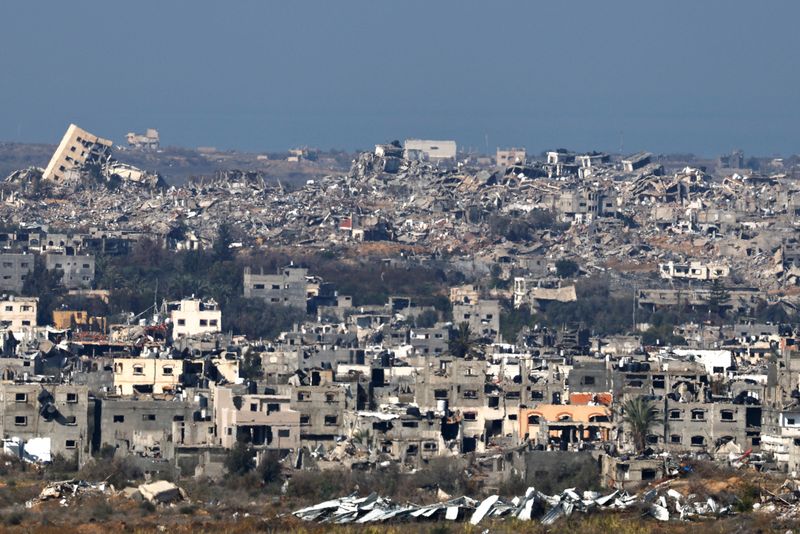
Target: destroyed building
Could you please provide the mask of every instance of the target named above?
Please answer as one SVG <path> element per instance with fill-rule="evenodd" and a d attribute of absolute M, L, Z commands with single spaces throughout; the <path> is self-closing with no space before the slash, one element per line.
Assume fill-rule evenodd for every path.
<path fill-rule="evenodd" d="M 158 130 L 149 127 L 144 134 L 138 134 L 130 131 L 126 136 L 129 147 L 150 150 L 155 150 L 159 148 L 160 144 L 160 138 Z"/>
<path fill-rule="evenodd" d="M 249 298 L 258 298 L 270 303 L 300 308 L 305 310 L 309 291 L 308 269 L 292 266 L 288 266 L 281 269 L 275 274 L 264 274 L 263 270 L 255 274 L 248 266 L 244 271 L 244 297 Z"/>
<path fill-rule="evenodd" d="M 7 252 L 9 253 L 0 253 L 0 291 L 11 291 L 17 293 L 21 292 L 24 284 L 25 278 L 33 269 L 34 265 L 34 257 L 28 254 Z"/>
<path fill-rule="evenodd" d="M 404 150 L 403 157 L 407 160 L 421 160 L 430 161 L 435 163 L 442 162 L 455 161 L 457 153 L 456 148 L 456 142 L 451 140 L 434 140 L 406 139 L 404 143 Z"/>
<path fill-rule="evenodd" d="M 0 298 L 0 323 L 13 331 L 17 331 L 28 330 L 37 325 L 37 314 L 38 298 L 22 297 L 11 295 L 6 295 Z"/>
<path fill-rule="evenodd" d="M 100 164 L 111 155 L 112 141 L 98 137 L 80 128 L 74 124 L 70 124 L 61 141 L 42 175 L 43 179 L 58 182 L 74 179 L 84 165 L 89 164 Z"/>

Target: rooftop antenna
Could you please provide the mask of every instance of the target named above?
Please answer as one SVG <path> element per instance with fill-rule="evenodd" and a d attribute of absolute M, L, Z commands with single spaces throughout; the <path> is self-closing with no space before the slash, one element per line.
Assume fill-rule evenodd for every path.
<path fill-rule="evenodd" d="M 485 133 L 485 146 L 486 150 L 485 155 L 489 155 L 489 138 L 488 133 Z"/>
<path fill-rule="evenodd" d="M 619 153 L 621 157 L 624 153 L 624 133 L 621 129 L 620 132 L 620 136 Z"/>

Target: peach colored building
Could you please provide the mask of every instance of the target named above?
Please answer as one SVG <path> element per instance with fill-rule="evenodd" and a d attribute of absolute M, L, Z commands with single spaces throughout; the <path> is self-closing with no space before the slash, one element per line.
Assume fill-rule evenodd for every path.
<path fill-rule="evenodd" d="M 535 438 L 541 441 L 559 439 L 572 443 L 579 440 L 589 441 L 609 439 L 612 412 L 608 407 L 600 405 L 576 405 L 542 404 L 532 408 L 521 408 L 518 419 L 520 436 L 528 435 L 532 440 Z"/>

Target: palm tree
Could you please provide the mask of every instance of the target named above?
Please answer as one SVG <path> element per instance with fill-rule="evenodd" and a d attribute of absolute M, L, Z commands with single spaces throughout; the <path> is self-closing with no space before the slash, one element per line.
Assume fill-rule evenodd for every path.
<path fill-rule="evenodd" d="M 634 439 L 634 443 L 637 453 L 642 452 L 645 447 L 646 439 L 650 427 L 654 425 L 658 420 L 658 411 L 654 403 L 642 396 L 627 399 L 622 405 L 623 421 L 630 425 L 632 435 Z"/>
<path fill-rule="evenodd" d="M 472 336 L 471 328 L 467 322 L 461 322 L 455 336 L 449 342 L 448 346 L 449 350 L 452 355 L 460 358 L 464 358 L 469 355 L 475 355 L 477 346 L 479 340 Z"/>

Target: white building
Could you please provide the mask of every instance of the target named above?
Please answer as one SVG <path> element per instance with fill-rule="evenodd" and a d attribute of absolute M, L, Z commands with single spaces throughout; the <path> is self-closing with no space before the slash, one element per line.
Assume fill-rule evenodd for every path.
<path fill-rule="evenodd" d="M 677 264 L 671 261 L 670 262 L 659 264 L 659 271 L 661 278 L 668 279 L 714 280 L 729 276 L 731 270 L 728 266 L 718 263 L 713 262 L 705 263 L 698 261 L 692 261 L 686 264 Z"/>
<path fill-rule="evenodd" d="M 675 355 L 686 359 L 691 358 L 695 361 L 703 365 L 710 376 L 724 376 L 729 368 L 733 367 L 735 362 L 731 351 L 727 350 L 691 349 L 680 349 L 676 348 L 671 351 Z"/>
<path fill-rule="evenodd" d="M 173 324 L 172 339 L 176 339 L 210 333 L 217 333 L 221 331 L 221 311 L 218 304 L 212 299 L 207 301 L 193 298 L 170 304 L 171 310 L 170 317 Z"/>
<path fill-rule="evenodd" d="M 432 140 L 406 139 L 404 145 L 404 158 L 410 160 L 428 160 L 432 162 L 455 161 L 457 152 L 457 146 L 455 141 L 451 140 Z"/>
<path fill-rule="evenodd" d="M 800 472 L 800 412 L 796 409 L 778 412 L 777 433 L 762 432 L 761 441 L 761 450 L 773 454 L 777 463 L 788 468 L 789 472 Z"/>
<path fill-rule="evenodd" d="M 526 152 L 525 148 L 514 148 L 502 149 L 498 148 L 496 151 L 496 163 L 498 167 L 505 167 L 517 164 L 524 164 L 526 161 Z"/>
<path fill-rule="evenodd" d="M 159 148 L 160 142 L 160 138 L 158 130 L 152 128 L 148 128 L 145 134 L 138 134 L 134 132 L 129 132 L 126 137 L 127 142 L 131 147 L 144 149 L 155 150 Z"/>

